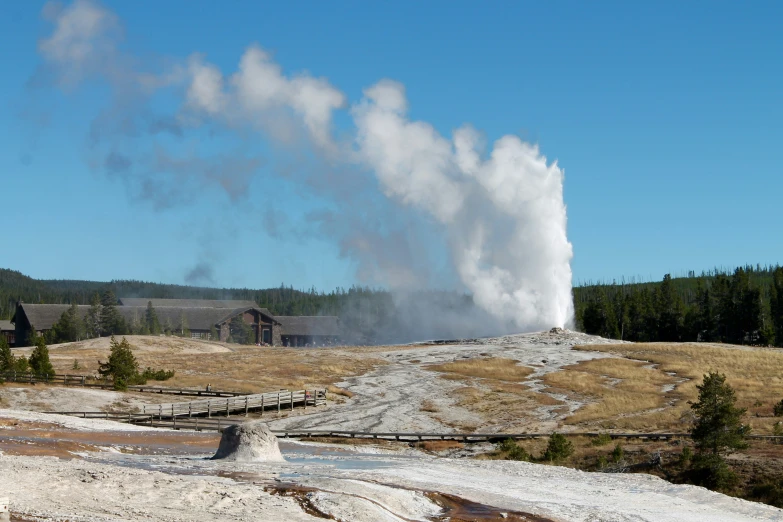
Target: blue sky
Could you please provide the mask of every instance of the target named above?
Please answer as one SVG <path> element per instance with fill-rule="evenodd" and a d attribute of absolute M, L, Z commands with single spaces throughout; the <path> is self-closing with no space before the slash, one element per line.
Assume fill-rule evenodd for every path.
<path fill-rule="evenodd" d="M 412 118 L 429 121 L 444 135 L 469 122 L 492 140 L 510 132 L 539 144 L 543 153 L 564 168 L 569 239 L 574 247 L 573 273 L 575 282 L 635 276 L 658 279 L 664 274 L 751 263 L 782 263 L 780 196 L 783 191 L 783 78 L 781 74 L 783 5 L 778 2 L 590 2 L 252 2 L 170 1 L 154 3 L 109 1 L 101 4 L 118 15 L 124 32 L 123 49 L 138 57 L 161 56 L 183 59 L 197 51 L 228 74 L 234 71 L 245 48 L 255 42 L 271 52 L 287 73 L 305 70 L 326 78 L 352 102 L 360 100 L 363 89 L 385 77 L 405 84 Z M 304 238 L 271 233 L 275 215 L 293 227 L 322 202 L 299 186 L 263 173 L 252 182 L 249 198 L 233 202 L 213 187 L 182 195 L 189 201 L 162 210 L 134 196 L 121 179 L 91 167 L 86 143 L 92 121 L 106 103 L 107 91 L 99 84 L 68 91 L 30 86 L 42 65 L 36 42 L 52 31 L 41 15 L 44 2 L 11 1 L 0 4 L 0 55 L 5 71 L 0 77 L 0 175 L 6 220 L 0 265 L 40 278 L 133 279 L 178 283 L 203 259 L 214 266 L 212 285 L 264 287 L 285 284 L 329 290 L 356 282 L 356 262 L 342 257 L 334 242 L 310 233 Z M 251 141 L 242 144 L 243 154 L 267 153 L 271 144 Z M 237 153 L 236 143 L 225 143 L 225 154 Z M 210 145 L 221 153 L 221 140 Z"/>

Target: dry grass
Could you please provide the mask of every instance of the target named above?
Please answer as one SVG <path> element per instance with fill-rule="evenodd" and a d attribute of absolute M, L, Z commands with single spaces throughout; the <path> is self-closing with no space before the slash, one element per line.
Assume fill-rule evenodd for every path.
<path fill-rule="evenodd" d="M 336 386 L 330 385 L 327 387 L 327 391 L 332 394 L 348 398 L 352 398 L 355 394 L 348 390 Z"/>
<path fill-rule="evenodd" d="M 435 413 L 441 410 L 436 405 L 432 400 L 426 399 L 421 402 L 420 411 L 432 413 Z"/>
<path fill-rule="evenodd" d="M 676 389 L 664 393 L 664 387 L 674 387 L 679 380 L 643 362 L 617 358 L 605 358 L 587 361 L 565 367 L 560 371 L 548 374 L 543 377 L 543 382 L 555 391 L 561 392 L 588 403 L 566 419 L 566 424 L 579 424 L 596 425 L 603 428 L 648 429 L 658 428 L 658 414 L 671 403 L 676 402 L 682 398 Z"/>
<path fill-rule="evenodd" d="M 534 429 L 540 419 L 533 413 L 541 406 L 557 406 L 563 404 L 550 396 L 532 391 L 523 386 L 509 388 L 499 387 L 493 383 L 492 388 L 469 386 L 465 386 L 452 391 L 452 395 L 456 400 L 456 405 L 484 418 L 487 422 L 481 427 L 508 433 Z"/>
<path fill-rule="evenodd" d="M 420 449 L 430 452 L 435 453 L 447 450 L 464 448 L 464 444 L 456 441 L 440 440 L 434 440 L 430 441 L 417 442 L 415 446 Z"/>
<path fill-rule="evenodd" d="M 783 350 L 741 347 L 728 345 L 687 343 L 639 343 L 631 344 L 581 346 L 576 349 L 610 353 L 630 359 L 641 371 L 623 375 L 616 364 L 602 363 L 605 359 L 586 362 L 570 370 L 571 374 L 562 375 L 551 380 L 552 385 L 594 397 L 598 402 L 585 407 L 567 421 L 571 422 L 594 421 L 614 422 L 613 418 L 617 418 L 616 426 L 633 428 L 646 426 L 664 429 L 687 429 L 687 423 L 690 419 L 690 408 L 686 401 L 696 400 L 698 393 L 697 386 L 706 372 L 715 371 L 726 374 L 728 383 L 736 390 L 738 405 L 748 409 L 746 420 L 760 434 L 771 433 L 776 419 L 772 416 L 772 406 L 783 398 L 783 374 L 779 371 L 783 364 Z M 609 390 L 599 375 L 586 367 L 606 365 L 599 374 L 624 379 L 622 383 Z M 686 381 L 677 384 L 675 390 L 664 394 L 658 391 L 659 401 L 656 407 L 654 399 L 657 385 L 669 383 L 676 379 Z M 616 416 L 650 408 L 663 408 L 659 410 L 624 419 Z M 590 378 L 580 377 L 579 372 L 592 373 Z M 655 369 L 647 370 L 642 367 L 651 363 L 655 365 Z M 638 402 L 627 402 L 634 397 Z M 627 369 L 630 363 L 623 363 Z"/>
<path fill-rule="evenodd" d="M 426 369 L 439 372 L 457 374 L 462 376 L 513 382 L 519 382 L 525 380 L 534 370 L 528 367 L 518 365 L 519 361 L 513 359 L 499 358 L 483 358 L 479 359 L 474 359 L 462 360 L 444 364 L 427 366 Z"/>
<path fill-rule="evenodd" d="M 356 357 L 355 352 L 360 348 L 320 350 L 243 346 L 178 338 L 147 336 L 127 336 L 140 366 L 175 370 L 177 375 L 165 382 L 165 386 L 193 388 L 203 388 L 209 383 L 213 388 L 247 392 L 256 392 L 280 389 L 298 389 L 314 387 L 327 387 L 348 377 L 366 373 L 386 362 L 370 357 Z M 104 338 L 75 343 L 50 346 L 50 357 L 57 373 L 75 373 L 84 374 L 97 373 L 98 360 L 106 360 L 109 353 L 109 340 Z M 83 368 L 77 371 L 71 369 L 75 357 Z M 375 347 L 374 352 L 382 351 L 380 347 Z M 343 391 L 341 395 L 351 392 Z"/>

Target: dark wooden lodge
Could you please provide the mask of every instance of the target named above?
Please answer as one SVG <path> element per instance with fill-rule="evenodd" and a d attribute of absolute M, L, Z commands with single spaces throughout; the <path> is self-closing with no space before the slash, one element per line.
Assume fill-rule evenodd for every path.
<path fill-rule="evenodd" d="M 14 347 L 15 345 L 15 326 L 10 321 L 4 320 L 0 320 L 0 336 L 4 337 L 9 346 Z"/>
<path fill-rule="evenodd" d="M 339 318 L 332 316 L 304 317 L 288 316 L 274 316 L 268 309 L 259 307 L 254 301 L 176 299 L 119 298 L 116 309 L 129 324 L 143 322 L 148 304 L 152 304 L 161 325 L 176 330 L 189 331 L 191 338 L 209 340 L 217 333 L 218 340 L 224 342 L 229 339 L 231 321 L 238 317 L 252 329 L 254 342 L 259 345 L 286 346 L 324 346 L 338 344 L 340 340 Z M 50 329 L 71 306 L 66 304 L 38 304 L 18 303 L 9 333 L 16 340 L 26 340 L 33 327 L 40 336 Z M 77 305 L 79 315 L 84 318 L 90 307 L 86 305 Z"/>

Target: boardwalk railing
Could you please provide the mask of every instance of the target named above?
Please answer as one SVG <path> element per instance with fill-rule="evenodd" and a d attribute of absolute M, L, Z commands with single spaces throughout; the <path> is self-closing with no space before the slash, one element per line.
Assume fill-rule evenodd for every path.
<path fill-rule="evenodd" d="M 39 377 L 31 373 L 6 372 L 0 374 L 0 379 L 10 382 L 33 384 L 38 383 L 106 389 L 113 389 L 113 381 L 106 379 L 97 379 L 91 375 L 63 374 L 56 374 Z M 189 396 L 222 397 L 237 397 L 249 395 L 249 392 L 238 392 L 215 390 L 203 390 L 179 388 L 162 387 L 150 385 L 128 385 L 127 390 L 137 392 Z"/>
<path fill-rule="evenodd" d="M 242 413 L 246 414 L 250 411 L 260 411 L 262 415 L 266 409 L 275 409 L 279 412 L 283 409 L 293 409 L 299 405 L 305 409 L 309 406 L 315 407 L 326 403 L 326 389 L 313 389 L 296 391 L 282 390 L 259 394 L 253 394 L 235 397 L 222 398 L 143 406 L 143 414 L 150 414 L 161 420 L 168 418 L 184 417 L 221 415 L 228 416 L 232 413 Z"/>

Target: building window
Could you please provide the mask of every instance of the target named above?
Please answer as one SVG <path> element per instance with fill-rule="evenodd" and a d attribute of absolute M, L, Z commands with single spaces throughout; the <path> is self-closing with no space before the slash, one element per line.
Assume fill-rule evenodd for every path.
<path fill-rule="evenodd" d="M 191 332 L 191 338 L 194 339 L 202 339 L 204 336 L 204 334 L 200 332 Z"/>

